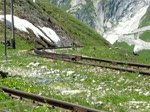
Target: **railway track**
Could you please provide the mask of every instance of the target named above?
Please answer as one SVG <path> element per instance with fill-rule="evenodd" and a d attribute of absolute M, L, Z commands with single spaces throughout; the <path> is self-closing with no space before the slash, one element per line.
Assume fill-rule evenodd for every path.
<path fill-rule="evenodd" d="M 150 65 L 148 64 L 142 64 L 129 62 L 125 62 L 113 60 L 104 59 L 100 58 L 96 58 L 84 56 L 79 55 L 67 54 L 62 54 L 58 53 L 50 52 L 45 49 L 34 49 L 34 53 L 38 55 L 43 56 L 48 58 L 57 59 L 62 59 L 64 61 L 71 62 L 79 64 L 86 65 L 96 66 L 98 67 L 111 69 L 116 70 L 128 72 L 134 73 L 138 73 L 144 75 L 150 75 Z"/>
<path fill-rule="evenodd" d="M 27 100 L 31 100 L 33 104 L 36 103 L 36 104 L 38 103 L 40 105 L 44 105 L 46 104 L 47 106 L 47 103 L 51 110 L 52 109 L 57 108 L 61 110 L 67 111 L 78 112 L 102 112 L 104 111 L 89 108 L 84 106 L 77 105 L 75 104 L 62 101 L 46 97 L 37 95 L 30 93 L 25 92 L 14 89 L 9 88 L 2 86 L 0 86 L 0 90 L 1 89 L 11 97 L 16 98 L 20 100 L 27 99 Z"/>

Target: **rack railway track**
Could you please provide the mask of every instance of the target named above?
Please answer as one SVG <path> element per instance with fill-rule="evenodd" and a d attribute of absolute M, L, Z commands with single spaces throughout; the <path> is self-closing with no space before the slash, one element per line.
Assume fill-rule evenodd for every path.
<path fill-rule="evenodd" d="M 42 96 L 36 95 L 31 93 L 20 91 L 15 89 L 7 88 L 9 87 L 0 86 L 0 90 L 1 89 L 11 97 L 16 98 L 20 100 L 27 99 L 27 100 L 31 100 L 33 104 L 36 103 L 36 104 L 38 103 L 40 105 L 48 104 L 48 105 L 50 108 L 51 109 L 57 108 L 61 110 L 67 111 L 78 112 L 103 112 L 103 111 L 90 108 L 83 106 L 78 105 L 71 103 L 63 101 L 50 98 Z"/>
<path fill-rule="evenodd" d="M 113 60 L 104 59 L 100 58 L 96 58 L 84 56 L 79 55 L 67 54 L 63 54 L 51 52 L 48 52 L 47 49 L 34 49 L 34 53 L 37 55 L 43 56 L 48 58 L 57 59 L 62 59 L 64 61 L 71 62 L 84 65 L 88 65 L 95 66 L 103 68 L 113 69 L 115 70 L 129 72 L 134 73 L 138 73 L 144 75 L 150 75 L 150 65 L 148 64 L 144 64 L 128 62 L 125 62 Z"/>

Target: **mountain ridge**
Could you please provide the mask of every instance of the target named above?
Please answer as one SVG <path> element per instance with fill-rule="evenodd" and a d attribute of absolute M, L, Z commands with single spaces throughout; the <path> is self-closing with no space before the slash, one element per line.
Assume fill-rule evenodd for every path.
<path fill-rule="evenodd" d="M 121 42 L 119 41 L 124 39 L 120 37 L 128 37 L 126 35 L 126 34 L 130 34 L 133 31 L 139 28 L 145 19 L 146 17 L 147 19 L 147 26 L 150 21 L 150 20 L 148 20 L 147 16 L 150 4 L 150 0 L 138 0 L 140 1 L 134 0 L 87 0 L 70 0 L 69 4 L 67 0 L 60 1 L 62 0 L 56 0 L 54 3 L 54 0 L 48 0 L 52 3 L 61 8 L 65 10 L 69 13 L 73 15 L 77 18 L 83 22 L 87 24 L 93 28 L 99 33 L 107 40 L 112 44 L 113 44 L 116 42 Z M 140 49 L 148 49 L 143 47 Z M 132 35 L 133 39 L 135 38 L 134 35 Z M 128 45 L 131 45 L 128 40 Z M 134 43 L 135 46 L 138 46 L 136 45 L 138 44 Z M 148 44 L 148 42 L 144 42 L 147 44 Z M 139 41 L 141 41 L 140 38 Z M 140 36 L 139 34 L 139 36 L 138 39 Z M 131 40 L 134 41 L 136 40 Z M 141 46 L 143 45 L 138 45 Z"/>

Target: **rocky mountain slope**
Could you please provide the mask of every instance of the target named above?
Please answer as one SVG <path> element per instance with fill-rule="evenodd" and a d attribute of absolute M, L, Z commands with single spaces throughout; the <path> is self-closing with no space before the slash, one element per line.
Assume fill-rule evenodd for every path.
<path fill-rule="evenodd" d="M 70 46 L 74 43 L 74 41 L 77 46 L 83 45 L 84 47 L 83 49 L 71 51 L 73 53 L 78 53 L 76 54 L 82 53 L 80 54 L 96 57 L 107 58 L 112 59 L 134 61 L 135 56 L 132 54 L 133 46 L 131 46 L 132 48 L 128 50 L 116 47 L 112 45 L 101 36 L 93 29 L 84 24 L 80 21 L 75 18 L 71 15 L 51 4 L 48 0 L 42 0 L 44 1 L 36 0 L 35 4 L 32 0 L 19 0 L 14 2 L 14 15 L 24 21 L 28 21 L 33 26 L 45 36 L 49 36 L 47 34 L 51 35 L 50 32 L 44 32 L 46 27 L 46 29 L 51 29 L 56 32 L 57 36 L 60 37 L 61 46 Z M 35 33 L 35 29 L 26 27 L 27 32 L 23 32 L 16 27 L 15 33 L 16 35 L 16 39 L 23 38 L 29 42 L 34 42 L 35 38 L 37 41 L 38 46 L 42 47 L 57 46 L 57 44 L 56 43 L 52 41 L 48 42 L 43 37 L 38 35 L 38 40 Z M 142 52 L 139 57 L 136 56 L 137 60 L 141 62 L 146 62 L 147 64 L 147 59 L 149 59 L 149 53 L 145 52 Z M 0 28 L 0 41 L 3 41 L 3 26 L 4 28 L 2 20 L 0 23 L 1 30 Z M 7 39 L 10 40 L 11 38 L 11 31 L 9 27 L 7 30 Z M 7 1 L 7 13 L 9 16 L 10 12 L 10 1 Z M 3 2 L 0 2 L 0 15 L 3 15 Z M 19 39 L 16 43 L 18 44 L 20 43 Z M 27 25 L 22 23 L 18 25 L 24 24 L 22 26 Z"/>
<path fill-rule="evenodd" d="M 130 34 L 136 30 L 140 25 L 142 21 L 143 21 L 148 8 L 149 8 L 150 4 L 150 0 L 48 0 L 52 3 L 63 9 L 69 13 L 70 13 L 79 19 L 83 22 L 95 29 L 98 32 L 107 40 L 112 44 L 114 44 L 118 39 L 120 43 L 121 42 L 127 42 L 130 45 L 141 46 L 143 47 L 139 49 L 149 49 L 150 45 L 148 42 L 143 43 L 148 45 L 148 47 L 140 45 L 136 43 L 134 38 L 136 38 L 138 34 L 138 39 L 140 35 L 138 33 L 136 33 L 136 37 L 135 36 L 135 35 L 129 35 L 134 39 L 129 39 L 128 42 L 123 40 L 125 39 L 124 38 L 129 37 L 125 34 Z M 129 41 L 132 41 L 131 44 Z M 139 41 L 141 41 L 140 38 Z M 150 24 L 146 24 L 149 25 L 150 25 Z"/>
<path fill-rule="evenodd" d="M 42 1 L 36 1 L 36 3 L 35 3 L 31 0 L 21 1 L 23 0 L 16 0 L 18 1 L 14 1 L 14 15 L 18 16 L 21 20 L 22 19 L 26 20 L 34 25 L 37 29 L 41 30 L 42 27 L 45 27 L 50 28 L 56 32 L 60 39 L 60 45 L 63 46 L 71 46 L 72 44 L 73 43 L 77 45 L 78 46 L 89 44 L 93 40 L 97 42 L 96 39 L 97 38 L 101 39 L 98 41 L 103 45 L 109 45 L 107 41 L 106 41 L 98 34 L 92 29 L 88 27 L 81 22 L 76 19 L 70 15 L 63 11 L 52 5 L 46 0 L 41 2 Z M 19 34 L 20 35 L 21 35 L 26 39 L 31 41 L 32 42 L 34 41 L 36 36 L 34 32 L 31 28 L 27 28 L 28 32 L 30 32 L 30 34 L 26 33 L 19 33 L 21 31 L 16 30 L 16 34 L 18 32 Z M 41 37 L 36 40 L 39 42 L 36 42 L 44 47 L 55 46 L 57 45 L 52 41 L 53 42 L 49 42 L 44 38 L 40 36 Z M 8 7 L 10 5 L 10 1 L 7 1 L 7 13 L 8 15 L 10 12 L 10 7 Z M 3 13 L 3 3 L 1 2 L 0 11 L 1 16 Z M 85 37 L 86 39 L 87 37 L 87 42 L 83 41 Z M 45 36 L 47 37 L 46 33 L 44 32 L 43 32 Z M 11 22 L 8 20 L 7 20 L 7 21 Z M 91 32 L 90 34 L 88 33 Z"/>
<path fill-rule="evenodd" d="M 36 10 L 37 6 L 36 4 L 32 4 L 34 3 L 30 0 L 25 1 L 17 0 L 19 1 L 14 1 L 14 6 L 15 12 L 14 12 L 16 16 L 14 18 L 14 24 L 16 29 L 20 29 L 15 32 L 17 32 L 23 37 L 27 40 L 32 42 L 36 40 L 37 44 L 38 44 L 43 47 L 58 46 L 71 46 L 71 43 L 76 43 L 78 46 L 79 44 L 72 36 L 68 34 L 69 33 L 62 28 L 62 27 L 49 17 L 45 15 L 44 15 L 38 10 Z M 49 39 L 47 39 L 51 37 L 47 36 L 51 33 L 50 30 L 46 32 L 42 29 L 42 27 L 46 29 L 44 30 L 48 30 L 48 28 L 49 28 L 55 31 L 59 37 L 60 41 L 59 40 L 59 45 L 55 42 L 53 40 Z M 8 15 L 6 16 L 6 21 L 8 26 L 11 27 L 11 17 Z M 10 9 L 8 6 L 10 3 L 11 2 L 7 1 L 7 14 L 10 14 L 9 13 Z M 0 16 L 1 21 L 3 21 L 3 15 Z M 25 25 L 26 29 L 22 27 Z M 33 27 L 28 27 L 30 26 L 32 26 Z M 22 21 L 19 20 L 22 19 Z M 24 33 L 22 33 L 25 32 L 25 36 Z M 25 4 L 27 5 L 22 5 Z M 22 32 L 19 31 L 24 31 Z M 39 34 L 40 32 L 40 36 Z M 48 32 L 49 34 L 47 34 Z M 17 16 L 19 17 L 16 17 Z M 28 23 L 28 26 L 27 25 Z M 53 36 L 54 38 L 54 35 Z"/>
<path fill-rule="evenodd" d="M 15 29 L 16 43 L 16 49 L 7 49 L 8 57 L 8 61 L 4 60 L 4 45 L 0 43 L 0 70 L 8 73 L 8 78 L 0 78 L 0 85 L 35 94 L 70 102 L 91 108 L 102 110 L 108 112 L 126 112 L 124 111 L 133 112 L 139 111 L 142 112 L 148 112 L 150 107 L 150 94 L 149 90 L 150 84 L 150 80 L 149 76 L 140 75 L 138 71 L 135 73 L 129 73 L 121 71 L 112 70 L 104 68 L 91 66 L 85 66 L 77 64 L 66 62 L 62 60 L 49 59 L 41 57 L 28 54 L 28 50 L 33 49 L 33 45 L 27 42 L 37 39 L 36 34 L 40 32 L 45 36 L 44 31 L 46 30 L 40 30 L 40 28 L 49 28 L 56 32 L 57 35 L 61 37 L 65 36 L 67 41 L 60 41 L 66 45 L 70 45 L 73 42 L 72 39 L 78 43 L 85 46 L 82 48 L 62 49 L 58 51 L 60 52 L 84 55 L 92 57 L 102 58 L 114 60 L 118 60 L 150 64 L 150 59 L 148 53 L 144 51 L 138 56 L 132 54 L 132 50 L 128 51 L 112 46 L 95 31 L 65 12 L 59 9 L 45 0 L 33 0 L 37 2 L 35 3 L 31 0 L 14 0 L 15 17 L 19 20 L 14 23 L 21 23 L 16 25 Z M 55 111 L 55 110 L 47 108 L 48 104 L 42 107 L 37 104 L 37 102 L 34 106 L 28 101 L 24 100 L 20 101 L 18 100 L 12 99 L 1 90 L 0 91 L 0 110 L 6 112 L 17 112 L 15 111 L 21 112 L 25 111 L 26 112 L 40 112 Z M 4 39 L 4 31 L 3 18 L 0 22 L 0 41 Z M 38 41 L 41 42 L 45 45 L 44 47 L 52 46 L 55 43 L 44 43 L 42 36 L 37 37 L 41 40 Z M 10 27 L 7 27 L 7 39 L 10 40 L 12 36 L 11 29 Z M 7 0 L 7 15 L 10 16 L 10 0 Z M 0 0 L 0 15 L 3 15 L 3 1 L 5 0 Z M 25 28 L 28 32 L 21 31 L 19 27 Z M 29 24 L 33 27 L 23 27 Z M 8 18 L 7 17 L 7 21 L 9 24 Z M 56 111 L 60 111 L 57 108 Z M 4 16 L 0 16 L 2 18 Z M 23 23 L 26 22 L 27 24 Z"/>

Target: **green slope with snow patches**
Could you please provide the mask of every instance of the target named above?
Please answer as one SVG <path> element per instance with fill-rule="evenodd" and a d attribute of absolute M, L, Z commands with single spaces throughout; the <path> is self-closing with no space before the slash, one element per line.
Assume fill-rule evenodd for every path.
<path fill-rule="evenodd" d="M 142 23 L 141 21 L 140 27 L 150 26 L 150 6 L 147 11 L 147 12 L 143 18 Z M 149 30 L 144 32 L 140 37 L 141 39 L 146 41 L 149 42 L 150 42 L 150 28 Z"/>
<path fill-rule="evenodd" d="M 59 26 L 59 30 L 63 30 L 63 32 L 71 37 L 80 43 L 84 46 L 84 48 L 80 50 L 70 51 L 69 52 L 87 55 L 96 57 L 114 59 L 120 60 L 135 61 L 144 62 L 145 59 L 137 60 L 136 61 L 136 56 L 134 59 L 133 56 L 132 51 L 128 51 L 122 52 L 122 49 L 115 48 L 115 47 L 111 45 L 94 30 L 83 23 L 76 19 L 71 15 L 62 10 L 51 4 L 46 0 L 41 1 L 39 0 L 35 3 L 34 4 L 32 0 L 25 0 L 27 1 L 19 0 L 14 2 L 14 11 L 15 15 L 19 17 L 27 20 L 33 24 L 37 26 L 39 25 L 42 26 L 51 27 L 55 30 L 56 29 L 57 31 Z M 24 34 L 26 33 L 20 33 L 22 32 L 16 30 L 16 34 L 22 37 L 31 37 L 29 38 L 36 36 L 32 33 L 31 35 Z M 3 12 L 3 4 L 1 1 L 0 7 L 1 15 Z M 3 29 L 1 29 L 0 37 L 2 41 L 3 39 Z M 10 11 L 10 7 L 7 7 L 7 13 L 11 12 Z M 9 6 L 10 5 L 9 1 L 7 1 L 7 5 Z M 12 36 L 8 36 L 8 39 L 12 38 L 10 37 Z M 27 41 L 31 39 L 27 38 L 26 38 Z M 2 22 L 1 25 L 2 27 Z M 51 23 L 52 21 L 52 25 Z"/>
<path fill-rule="evenodd" d="M 140 27 L 142 27 L 150 25 L 150 6 L 147 11 L 147 12 L 143 18 L 142 23 L 141 21 Z"/>
<path fill-rule="evenodd" d="M 30 32 L 32 34 L 27 34 L 16 29 L 16 49 L 7 49 L 8 61 L 4 61 L 4 45 L 0 43 L 0 71 L 8 72 L 8 78 L 2 78 L 0 74 L 0 85 L 40 95 L 65 101 L 70 102 L 108 112 L 119 112 L 134 111 L 149 112 L 150 97 L 149 96 L 150 79 L 149 76 L 143 76 L 138 73 L 138 71 L 135 73 L 131 73 L 90 66 L 84 66 L 72 63 L 65 62 L 61 60 L 54 60 L 28 54 L 28 50 L 33 48 L 32 41 L 29 41 L 30 37 L 36 36 Z M 144 63 L 150 63 L 150 57 L 144 58 L 140 55 L 138 56 L 134 56 L 131 51 L 126 51 L 125 49 L 121 49 L 117 47 L 112 46 L 93 30 L 74 18 L 74 17 L 57 8 L 45 0 L 35 0 L 38 2 L 36 4 L 31 1 L 33 0 L 15 0 L 15 15 L 30 22 L 35 25 L 50 27 L 56 29 L 61 29 L 64 33 L 73 37 L 85 47 L 79 49 L 74 48 L 61 51 L 60 52 L 74 53 L 78 54 L 91 56 L 99 58 L 106 58 L 127 61 L 134 61 Z M 61 111 L 56 109 L 49 110 L 48 105 L 40 106 L 35 104 L 34 107 L 29 100 L 29 102 L 25 100 L 20 101 L 18 100 L 12 99 L 8 96 L 0 89 L 0 111 L 4 112 L 8 111 L 15 112 L 46 112 L 53 111 L 57 112 Z M 3 34 L 4 34 L 3 28 L 4 28 L 3 24 L 4 23 L 0 22 L 0 41 L 4 40 Z M 7 39 L 11 39 L 11 29 L 7 27 Z M 2 0 L 0 0 L 0 14 L 3 14 L 3 4 Z M 10 14 L 10 1 L 7 0 L 7 13 Z"/>

